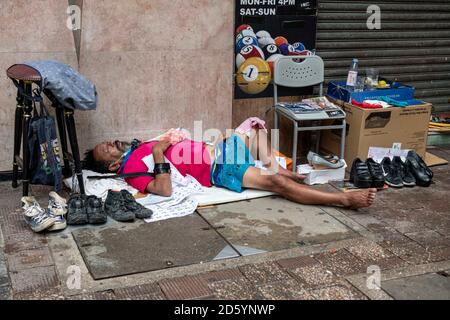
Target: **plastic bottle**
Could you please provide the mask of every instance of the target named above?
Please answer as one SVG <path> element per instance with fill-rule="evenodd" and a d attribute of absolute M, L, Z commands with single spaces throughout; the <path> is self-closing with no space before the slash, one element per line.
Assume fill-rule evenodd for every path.
<path fill-rule="evenodd" d="M 358 68 L 359 60 L 355 58 L 352 61 L 351 67 L 348 73 L 348 77 L 347 79 L 346 86 L 348 90 L 353 91 L 355 87 L 357 81 L 358 75 Z"/>

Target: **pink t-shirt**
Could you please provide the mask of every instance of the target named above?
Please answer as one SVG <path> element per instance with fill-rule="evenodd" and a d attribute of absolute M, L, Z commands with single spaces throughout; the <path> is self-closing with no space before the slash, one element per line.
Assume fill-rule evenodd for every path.
<path fill-rule="evenodd" d="M 183 176 L 190 175 L 196 179 L 200 184 L 206 187 L 211 187 L 210 177 L 211 163 L 211 157 L 203 142 L 197 142 L 190 140 L 185 140 L 177 144 L 171 145 L 164 154 L 167 159 L 174 165 Z M 143 172 L 147 172 L 148 168 L 142 159 L 151 154 L 153 146 L 158 142 L 153 140 L 152 142 L 144 143 L 133 152 L 124 166 L 123 173 Z M 126 178 L 127 183 L 141 192 L 145 194 L 148 184 L 155 178 L 151 177 Z"/>

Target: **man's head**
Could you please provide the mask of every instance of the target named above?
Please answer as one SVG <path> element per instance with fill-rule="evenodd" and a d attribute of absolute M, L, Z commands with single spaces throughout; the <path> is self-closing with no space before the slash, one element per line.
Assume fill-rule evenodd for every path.
<path fill-rule="evenodd" d="M 86 151 L 85 156 L 83 163 L 84 170 L 85 169 L 91 170 L 99 173 L 103 173 L 116 172 L 120 167 L 122 159 L 123 154 L 128 150 L 130 146 L 130 142 L 118 141 L 113 142 L 109 141 L 98 144 L 93 149 Z"/>

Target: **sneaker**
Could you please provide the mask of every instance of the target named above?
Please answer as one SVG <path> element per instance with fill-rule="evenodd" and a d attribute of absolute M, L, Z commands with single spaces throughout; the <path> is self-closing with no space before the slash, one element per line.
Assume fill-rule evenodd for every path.
<path fill-rule="evenodd" d="M 56 193 L 53 191 L 49 193 L 49 201 L 48 208 L 50 216 L 55 220 L 55 223 L 47 230 L 52 231 L 57 231 L 65 229 L 67 226 L 67 222 L 65 218 L 67 211 L 67 201 Z"/>
<path fill-rule="evenodd" d="M 385 181 L 382 168 L 381 165 L 371 158 L 365 160 L 372 178 L 372 183 L 371 187 L 379 189 L 384 187 Z"/>
<path fill-rule="evenodd" d="M 35 199 L 34 197 L 22 197 L 21 201 L 25 204 L 23 205 L 25 220 L 32 230 L 37 233 L 41 232 L 45 230 L 54 225 L 55 221 L 49 214 L 49 210 L 44 210 Z"/>
<path fill-rule="evenodd" d="M 350 181 L 358 188 L 370 188 L 372 184 L 372 177 L 369 171 L 369 169 L 366 163 L 361 160 L 361 159 L 358 158 L 354 160 L 351 170 L 350 177 Z"/>
<path fill-rule="evenodd" d="M 416 185 L 416 180 L 411 170 L 411 165 L 409 160 L 404 161 L 406 162 L 402 162 L 402 178 L 404 186 L 411 187 L 417 186 Z"/>
<path fill-rule="evenodd" d="M 63 216 L 67 213 L 67 200 L 60 196 L 55 192 L 53 191 L 49 193 L 49 201 L 48 208 L 53 214 Z"/>
<path fill-rule="evenodd" d="M 402 174 L 402 170 L 401 163 L 399 166 L 398 161 L 394 161 L 396 157 L 391 161 L 390 157 L 385 157 L 382 161 L 381 165 L 386 184 L 387 184 L 392 187 L 398 188 L 402 188 L 403 186 Z"/>
<path fill-rule="evenodd" d="M 88 222 L 91 224 L 102 224 L 107 222 L 107 216 L 103 208 L 103 204 L 101 199 L 95 196 L 88 196 L 86 199 L 86 210 L 88 218 Z"/>
<path fill-rule="evenodd" d="M 121 222 L 134 221 L 135 217 L 135 214 L 127 209 L 125 206 L 124 200 L 120 191 L 109 190 L 104 206 L 105 212 L 115 220 Z"/>
<path fill-rule="evenodd" d="M 152 210 L 146 208 L 137 202 L 130 192 L 126 190 L 122 190 L 121 192 L 124 202 L 125 206 L 127 209 L 135 214 L 136 218 L 141 219 L 146 219 L 150 218 L 153 214 Z"/>
<path fill-rule="evenodd" d="M 88 223 L 88 218 L 85 205 L 85 195 L 73 194 L 70 198 L 68 202 L 67 225 L 84 225 Z"/>

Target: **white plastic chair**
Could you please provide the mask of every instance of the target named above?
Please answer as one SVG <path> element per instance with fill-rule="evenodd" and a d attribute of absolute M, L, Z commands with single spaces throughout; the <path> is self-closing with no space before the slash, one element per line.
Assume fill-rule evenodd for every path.
<path fill-rule="evenodd" d="M 308 87 L 316 85 L 320 85 L 319 96 L 323 96 L 324 68 L 324 64 L 322 59 L 318 56 L 289 56 L 278 59 L 274 64 L 274 75 L 273 79 L 274 93 L 274 104 L 275 108 L 274 117 L 274 127 L 278 130 L 278 116 L 281 115 L 293 121 L 294 126 L 293 135 L 293 171 L 296 172 L 298 134 L 302 131 L 319 131 L 319 134 L 316 148 L 318 153 L 320 138 L 320 130 L 342 129 L 341 148 L 340 157 L 344 158 L 346 127 L 345 112 L 340 116 L 331 118 L 334 120 L 342 120 L 342 124 L 338 125 L 318 126 L 300 126 L 299 123 L 303 121 L 317 121 L 329 119 L 318 114 L 296 114 L 294 117 L 291 113 L 286 112 L 284 108 L 280 108 L 278 96 L 278 86 L 295 88 Z"/>

